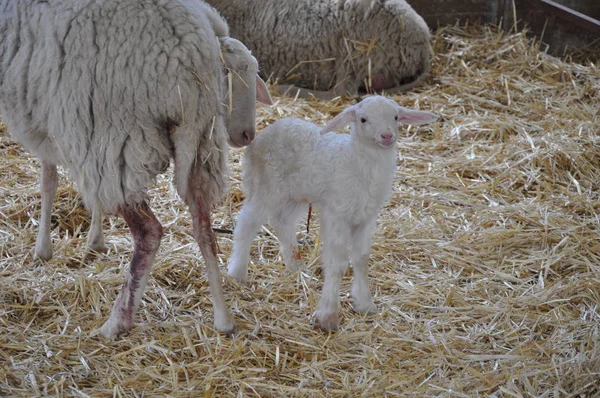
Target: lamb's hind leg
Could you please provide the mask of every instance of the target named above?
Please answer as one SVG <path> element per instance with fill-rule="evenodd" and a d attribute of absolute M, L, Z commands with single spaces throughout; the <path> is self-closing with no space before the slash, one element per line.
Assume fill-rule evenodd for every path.
<path fill-rule="evenodd" d="M 52 258 L 52 246 L 50 233 L 51 225 L 51 219 L 53 200 L 56 193 L 58 180 L 57 167 L 53 164 L 42 160 L 41 187 L 41 214 L 38 233 L 35 248 L 35 258 L 43 260 L 48 260 Z"/>
<path fill-rule="evenodd" d="M 307 215 L 308 205 L 304 203 L 292 202 L 287 202 L 269 221 L 273 227 L 280 242 L 280 249 L 283 261 L 289 271 L 296 272 L 304 266 L 299 253 L 296 235 L 296 229 L 302 217 Z"/>
<path fill-rule="evenodd" d="M 141 300 L 163 233 L 163 228 L 147 204 L 144 202 L 138 205 L 126 205 L 121 209 L 121 213 L 129 227 L 134 241 L 134 250 L 129 271 L 122 289 L 115 302 L 109 318 L 101 328 L 102 334 L 106 337 L 116 336 L 129 330 L 133 325 L 133 321 L 136 310 Z"/>
<path fill-rule="evenodd" d="M 239 213 L 234 231 L 234 241 L 233 248 L 228 265 L 228 273 L 238 281 L 244 283 L 248 280 L 248 263 L 250 259 L 250 249 L 253 241 L 264 219 L 261 205 L 248 200 L 244 205 Z"/>
<path fill-rule="evenodd" d="M 197 241 L 206 264 L 208 281 L 213 302 L 214 314 L 214 328 L 228 335 L 232 333 L 235 328 L 235 324 L 226 303 L 221 284 L 220 273 L 217 258 L 217 250 L 215 238 L 212 229 L 209 208 L 201 197 L 194 195 L 195 196 L 187 201 L 189 206 L 192 217 L 194 236 Z"/>

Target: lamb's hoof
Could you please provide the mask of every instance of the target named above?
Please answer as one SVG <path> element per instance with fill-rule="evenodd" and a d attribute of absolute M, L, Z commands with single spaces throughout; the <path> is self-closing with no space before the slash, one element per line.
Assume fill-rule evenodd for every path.
<path fill-rule="evenodd" d="M 230 263 L 228 267 L 228 275 L 229 275 L 239 282 L 239 283 L 246 284 L 248 279 L 248 275 L 247 268 L 242 267 L 233 265 Z"/>
<path fill-rule="evenodd" d="M 355 311 L 362 314 L 366 314 L 377 313 L 377 307 L 373 302 L 372 300 L 368 300 L 360 301 L 355 298 L 353 303 L 353 307 Z"/>
<path fill-rule="evenodd" d="M 227 336 L 227 337 L 231 337 L 234 334 L 236 326 L 234 321 L 232 317 L 229 314 L 228 316 L 221 319 L 217 317 L 215 318 L 214 327 L 217 330 L 221 332 Z"/>
<path fill-rule="evenodd" d="M 337 312 L 317 312 L 318 327 L 324 332 L 336 332 L 339 328 L 339 316 Z"/>
<path fill-rule="evenodd" d="M 113 338 L 125 333 L 129 331 L 133 327 L 133 323 L 124 322 L 114 318 L 110 317 L 103 325 L 100 329 L 100 333 L 106 338 Z"/>

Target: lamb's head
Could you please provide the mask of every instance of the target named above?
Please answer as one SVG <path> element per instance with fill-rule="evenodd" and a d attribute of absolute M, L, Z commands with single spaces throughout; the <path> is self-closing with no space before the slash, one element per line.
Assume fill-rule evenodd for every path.
<path fill-rule="evenodd" d="M 353 138 L 366 145 L 371 145 L 386 148 L 393 148 L 398 138 L 398 123 L 417 125 L 430 123 L 437 120 L 438 116 L 430 112 L 411 110 L 398 105 L 395 101 L 382 96 L 371 96 L 354 105 L 347 108 L 333 119 L 321 132 L 322 134 L 351 125 Z"/>
<path fill-rule="evenodd" d="M 271 105 L 273 103 L 265 83 L 258 75 L 258 63 L 244 44 L 237 40 L 229 37 L 220 37 L 220 41 L 224 64 L 226 88 L 224 103 L 227 109 L 227 127 L 230 144 L 235 147 L 242 147 L 250 144 L 255 135 L 256 101 Z"/>

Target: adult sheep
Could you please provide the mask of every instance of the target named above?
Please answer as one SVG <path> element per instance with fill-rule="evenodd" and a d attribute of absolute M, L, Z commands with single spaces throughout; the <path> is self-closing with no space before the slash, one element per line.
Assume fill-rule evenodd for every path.
<path fill-rule="evenodd" d="M 56 165 L 63 165 L 77 183 L 87 207 L 109 214 L 121 215 L 129 226 L 135 246 L 126 281 L 101 332 L 108 337 L 130 330 L 164 230 L 147 204 L 146 192 L 158 173 L 164 172 L 173 158 L 176 188 L 190 209 L 195 237 L 205 260 L 213 303 L 215 328 L 230 334 L 235 326 L 224 299 L 216 256 L 216 247 L 210 221 L 210 207 L 221 197 L 226 185 L 227 138 L 225 120 L 223 67 L 214 25 L 216 19 L 196 0 L 58 0 L 50 2 L 30 0 L 0 0 L 0 111 L 12 135 L 42 161 L 42 214 L 46 214 L 48 224 L 51 205 L 56 188 Z M 250 143 L 254 130 L 253 114 L 249 121 L 229 126 L 229 142 L 237 147 Z"/>
<path fill-rule="evenodd" d="M 299 91 L 301 96 L 312 94 L 322 98 L 329 98 L 339 95 L 355 95 L 360 92 L 384 91 L 389 92 L 406 90 L 418 84 L 430 69 L 430 32 L 425 22 L 410 6 L 405 0 L 263 0 L 259 2 L 242 0 L 208 0 L 228 22 L 232 35 L 246 44 L 258 59 L 264 76 L 278 81 L 280 91 L 289 90 L 292 95 Z"/>

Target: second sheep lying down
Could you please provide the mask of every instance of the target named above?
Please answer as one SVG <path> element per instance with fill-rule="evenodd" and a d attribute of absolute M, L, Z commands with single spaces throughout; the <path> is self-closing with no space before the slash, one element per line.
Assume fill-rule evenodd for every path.
<path fill-rule="evenodd" d="M 360 92 L 400 91 L 412 88 L 424 78 L 430 69 L 430 32 L 426 23 L 405 0 L 267 0 L 257 1 L 235 0 L 208 0 L 228 22 L 231 29 L 231 35 L 245 43 L 252 51 L 261 65 L 263 76 L 278 81 L 281 92 L 289 90 L 291 95 L 307 96 L 312 95 L 322 98 L 332 98 L 339 95 L 356 95 Z"/>
<path fill-rule="evenodd" d="M 371 241 L 379 211 L 390 196 L 396 167 L 396 142 L 398 135 L 398 123 L 415 124 L 431 123 L 438 118 L 434 113 L 407 109 L 382 96 L 374 96 L 346 109 L 323 128 L 306 121 L 291 118 L 279 120 L 265 129 L 246 150 L 243 162 L 243 189 L 247 197 L 238 219 L 234 234 L 234 245 L 227 272 L 239 281 L 246 282 L 250 247 L 257 232 L 263 222 L 267 219 L 280 241 L 280 249 L 286 267 L 295 271 L 301 266 L 295 235 L 297 225 L 311 203 L 320 210 L 320 220 L 322 231 L 322 260 L 325 279 L 316 315 L 321 328 L 329 331 L 338 329 L 339 288 L 350 257 L 354 272 L 352 291 L 355 310 L 362 313 L 376 311 L 369 288 L 367 277 L 367 263 L 371 248 Z M 351 125 L 351 134 L 326 134 L 331 131 Z"/>

